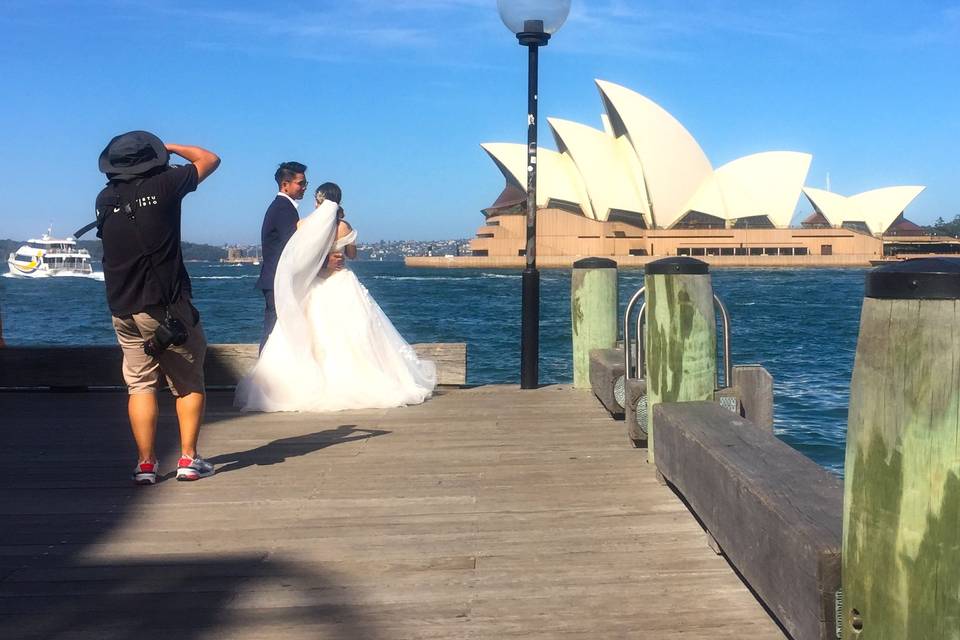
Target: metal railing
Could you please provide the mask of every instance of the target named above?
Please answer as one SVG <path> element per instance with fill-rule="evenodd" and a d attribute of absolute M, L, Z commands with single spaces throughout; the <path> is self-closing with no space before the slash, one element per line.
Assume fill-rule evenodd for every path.
<path fill-rule="evenodd" d="M 637 375 L 633 375 L 632 358 L 632 350 L 630 347 L 630 337 L 629 327 L 632 310 L 639 298 L 645 294 L 645 287 L 641 287 L 631 298 L 626 307 L 624 315 L 623 328 L 624 356 L 624 365 L 625 363 L 624 375 L 627 380 L 641 377 L 643 371 L 638 368 Z M 643 362 L 642 356 L 643 352 L 642 327 L 643 325 L 642 320 L 646 305 L 645 301 L 641 308 L 637 323 L 637 336 L 638 362 Z"/>
<path fill-rule="evenodd" d="M 624 376 L 626 380 L 637 379 L 645 377 L 645 356 L 643 340 L 643 334 L 647 304 L 645 298 L 640 307 L 637 319 L 635 340 L 637 356 L 636 367 L 632 362 L 633 351 L 630 340 L 630 320 L 633 309 L 640 298 L 645 296 L 645 287 L 641 287 L 631 298 L 626 307 L 624 314 L 623 326 L 624 346 Z M 723 358 L 723 381 L 725 386 L 729 387 L 732 379 L 730 324 L 729 313 L 719 297 L 713 294 L 714 309 L 719 312 L 722 324 Z M 715 388 L 720 389 L 719 371 L 716 373 Z"/>
<path fill-rule="evenodd" d="M 729 315 L 725 306 L 719 298 L 714 294 L 713 298 L 715 309 L 719 310 L 721 316 L 723 333 L 724 373 L 724 385 L 728 387 L 731 385 L 732 373 L 732 365 L 730 355 L 731 351 L 730 340 L 730 328 Z M 715 388 L 719 389 L 719 379 L 715 383 Z"/>

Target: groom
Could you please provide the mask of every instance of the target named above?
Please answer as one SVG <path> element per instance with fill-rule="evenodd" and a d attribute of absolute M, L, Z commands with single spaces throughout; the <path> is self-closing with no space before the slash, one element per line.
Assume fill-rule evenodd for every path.
<path fill-rule="evenodd" d="M 297 201 L 303 198 L 308 184 L 305 175 L 307 168 L 304 164 L 297 162 L 285 162 L 279 165 L 274 177 L 280 191 L 267 209 L 261 231 L 261 244 L 262 252 L 260 276 L 255 286 L 262 291 L 265 300 L 264 329 L 260 347 L 261 352 L 277 321 L 274 294 L 274 281 L 279 260 L 284 248 L 296 230 L 299 220 Z M 342 254 L 335 253 L 329 257 L 327 266 L 334 269 L 342 268 L 343 261 Z"/>
<path fill-rule="evenodd" d="M 285 162 L 279 165 L 274 177 L 280 190 L 266 211 L 261 230 L 261 242 L 262 254 L 260 275 L 255 287 L 261 290 L 265 299 L 264 328 L 260 347 L 261 351 L 277 320 L 274 296 L 274 280 L 279 259 L 285 246 L 296 230 L 299 219 L 297 207 L 297 202 L 302 199 L 308 184 L 305 175 L 307 168 L 304 164 L 297 162 Z"/>

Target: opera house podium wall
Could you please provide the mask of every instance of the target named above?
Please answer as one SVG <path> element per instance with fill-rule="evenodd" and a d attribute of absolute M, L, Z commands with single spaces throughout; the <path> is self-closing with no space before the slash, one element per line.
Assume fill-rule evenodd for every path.
<path fill-rule="evenodd" d="M 869 234 L 845 228 L 695 228 L 647 229 L 620 221 L 598 221 L 559 209 L 547 208 L 537 212 L 537 266 L 548 268 L 568 268 L 578 259 L 589 256 L 609 257 L 622 266 L 642 266 L 648 261 L 668 256 L 685 255 L 695 256 L 717 266 L 870 266 L 871 262 L 883 258 L 883 239 Z M 525 263 L 526 217 L 520 214 L 491 215 L 471 243 L 472 256 L 408 257 L 405 264 L 420 267 L 504 268 L 522 267 Z"/>

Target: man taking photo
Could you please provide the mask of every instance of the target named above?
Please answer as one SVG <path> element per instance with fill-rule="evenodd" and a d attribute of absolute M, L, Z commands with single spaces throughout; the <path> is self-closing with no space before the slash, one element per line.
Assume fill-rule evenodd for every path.
<path fill-rule="evenodd" d="M 206 342 L 198 311 L 191 305 L 191 283 L 183 262 L 181 247 L 181 200 L 219 167 L 220 157 L 200 147 L 164 143 L 153 134 L 136 130 L 113 138 L 101 154 L 98 165 L 109 181 L 96 200 L 98 236 L 103 240 L 103 267 L 107 300 L 117 338 L 123 353 L 123 375 L 128 388 L 128 414 L 139 457 L 133 478 L 136 484 L 155 484 L 158 475 L 155 443 L 158 409 L 156 394 L 164 377 L 176 399 L 176 410 L 180 429 L 181 453 L 176 472 L 177 480 L 193 481 L 214 474 L 214 468 L 197 453 L 197 441 L 204 411 L 205 393 L 203 370 Z M 170 153 L 190 161 L 184 166 L 169 166 Z"/>

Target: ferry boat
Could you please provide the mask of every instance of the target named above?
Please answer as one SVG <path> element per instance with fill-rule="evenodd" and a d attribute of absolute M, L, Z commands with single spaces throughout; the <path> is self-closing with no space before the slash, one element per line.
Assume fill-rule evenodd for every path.
<path fill-rule="evenodd" d="M 62 239 L 52 238 L 49 231 L 39 239 L 31 239 L 8 257 L 9 273 L 14 276 L 31 278 L 55 276 L 93 276 L 90 253 L 86 249 L 78 248 L 76 240 L 72 237 Z"/>

